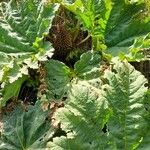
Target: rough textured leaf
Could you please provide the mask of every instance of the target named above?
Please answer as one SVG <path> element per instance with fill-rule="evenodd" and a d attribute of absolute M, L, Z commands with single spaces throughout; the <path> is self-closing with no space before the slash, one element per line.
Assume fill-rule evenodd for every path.
<path fill-rule="evenodd" d="M 73 140 L 75 139 L 68 139 L 65 137 L 57 137 L 53 139 L 53 142 L 47 144 L 49 145 L 46 146 L 50 147 L 45 149 L 48 150 L 91 150 L 90 144 L 86 143 L 80 143 L 82 142 L 77 140 L 79 139 Z"/>
<path fill-rule="evenodd" d="M 1 11 L 0 20 L 0 36 L 1 34 L 0 43 L 0 57 L 3 59 L 1 60 L 0 61 L 1 74 L 2 76 L 0 82 L 4 81 L 3 77 L 5 73 L 5 69 L 4 68 L 8 67 L 7 72 L 12 69 L 16 69 L 17 68 L 12 65 L 16 64 L 18 68 L 19 69 L 21 69 L 25 62 L 29 67 L 34 68 L 33 64 L 38 63 L 38 61 L 45 61 L 47 56 L 52 56 L 52 52 L 53 50 L 51 46 L 51 45 L 46 42 L 43 43 L 42 40 L 44 36 L 44 34 L 47 34 L 49 29 L 51 26 L 52 20 L 55 14 L 55 12 L 58 8 L 58 5 L 47 3 L 43 0 L 42 1 L 38 0 L 33 1 L 31 0 L 26 0 L 19 1 L 11 0 L 11 1 L 7 3 L 3 2 L 0 3 L 0 13 Z M 1 62 L 4 58 L 5 64 Z M 10 61 L 12 66 L 11 68 L 9 65 Z"/>
<path fill-rule="evenodd" d="M 86 80 L 92 79 L 96 78 L 100 76 L 100 66 L 101 60 L 100 55 L 95 53 L 90 52 L 86 52 L 88 53 L 84 53 L 83 56 L 82 54 L 80 60 L 77 62 L 76 63 L 74 67 L 75 72 L 78 78 L 80 78 Z"/>
<path fill-rule="evenodd" d="M 145 114 L 147 114 L 144 103 L 145 99 L 145 93 L 147 92 L 147 88 L 144 84 L 148 82 L 141 73 L 135 70 L 130 64 L 126 62 L 114 61 L 113 72 L 111 70 L 107 70 L 104 76 L 108 82 L 100 88 L 95 87 L 90 85 L 87 80 L 83 81 L 79 81 L 73 84 L 68 97 L 67 103 L 64 108 L 61 108 L 56 111 L 54 117 L 56 121 L 61 123 L 61 128 L 67 133 L 67 137 L 54 138 L 53 141 L 48 143 L 48 149 L 58 149 L 63 150 L 68 149 L 72 150 L 74 147 L 78 147 L 80 149 L 87 149 L 94 150 L 105 149 L 103 150 L 109 149 L 119 150 L 126 149 L 124 150 L 133 149 L 131 150 L 137 149 L 139 145 L 143 148 L 149 148 L 145 145 L 149 143 L 148 135 L 149 137 L 149 132 L 143 132 L 149 128 L 147 124 L 150 120 L 145 118 Z M 105 124 L 107 129 L 106 133 L 103 133 L 102 130 Z"/>
<path fill-rule="evenodd" d="M 68 133 L 66 138 L 54 139 L 54 143 L 49 142 L 49 147 L 51 150 L 51 146 L 54 150 L 60 147 L 61 150 L 67 148 L 71 150 L 76 146 L 77 146 L 82 149 L 85 149 L 89 144 L 89 149 L 93 150 L 98 148 L 102 149 L 106 146 L 108 146 L 107 139 L 106 141 L 106 136 L 102 130 L 109 117 L 110 113 L 107 106 L 107 102 L 104 99 L 100 98 L 100 93 L 91 89 L 87 82 L 82 82 L 80 81 L 76 86 L 76 84 L 71 87 L 73 87 L 70 92 L 67 105 L 63 108 L 58 109 L 58 110 L 54 116 L 56 120 L 61 122 L 61 128 Z M 64 141 L 63 145 L 62 141 Z"/>
<path fill-rule="evenodd" d="M 93 45 L 96 50 L 102 49 L 103 51 L 104 47 L 103 45 L 104 43 L 107 47 L 107 51 L 106 52 L 111 54 L 114 56 L 118 55 L 121 52 L 126 54 L 129 53 L 129 48 L 133 43 L 135 39 L 141 36 L 145 35 L 150 32 L 150 19 L 146 5 L 148 5 L 147 2 L 139 0 L 135 1 L 117 0 L 77 0 L 73 3 L 71 4 L 68 2 L 63 4 L 74 13 L 75 13 L 83 25 L 89 32 L 89 33 L 92 37 L 93 41 Z"/>
<path fill-rule="evenodd" d="M 62 99 L 62 98 L 67 96 L 68 90 L 70 90 L 72 82 L 72 78 L 74 80 L 85 80 L 94 87 L 99 87 L 101 86 L 100 73 L 100 67 L 101 59 L 99 55 L 95 53 L 91 52 L 87 52 L 82 55 L 81 56 L 80 60 L 75 63 L 74 70 L 69 69 L 66 65 L 56 60 L 51 60 L 48 62 L 47 62 L 45 67 L 46 69 L 47 74 L 46 77 L 46 83 L 48 87 L 48 97 L 58 99 Z"/>
<path fill-rule="evenodd" d="M 50 123 L 47 121 L 46 120 L 48 114 L 46 113 L 48 112 L 43 112 L 38 103 L 34 106 L 29 106 L 28 111 L 23 110 L 23 108 L 19 107 L 14 110 L 11 114 L 7 114 L 9 115 L 3 117 L 2 121 L 3 125 L 3 129 L 1 133 L 0 142 L 0 149 L 3 150 L 36 150 L 34 149 L 40 150 L 44 150 L 45 146 L 46 143 L 48 139 L 47 134 L 48 134 L 49 138 L 52 133 L 52 128 L 50 127 Z"/>
<path fill-rule="evenodd" d="M 48 94 L 48 97 L 52 98 L 59 99 L 63 98 L 67 93 L 69 88 L 71 77 L 71 73 L 69 67 L 68 67 L 64 64 L 56 60 L 49 60 L 51 61 L 47 62 L 45 66 L 47 74 L 46 75 L 46 83 L 48 87 L 48 91 L 49 90 L 47 94 Z"/>
<path fill-rule="evenodd" d="M 149 126 L 150 118 L 150 90 L 146 93 L 145 106 L 146 110 L 147 110 L 145 114 L 146 127 L 144 131 L 142 133 L 143 138 L 141 143 L 138 149 L 139 150 L 149 150 L 150 144 L 150 124 Z"/>
<path fill-rule="evenodd" d="M 10 2 L 0 2 L 0 36 L 1 34 L 0 41 L 0 82 L 3 86 L 0 87 L 2 88 L 16 81 L 23 76 L 28 74 L 28 68 L 38 69 L 38 65 L 39 61 L 46 61 L 47 57 L 51 57 L 53 54 L 53 49 L 50 43 L 43 40 L 46 33 L 47 35 L 50 27 L 51 27 L 52 21 L 58 8 L 59 4 L 53 4 L 43 0 L 23 0 L 19 1 L 13 0 L 8 1 Z M 5 96 L 4 104 L 8 100 Z M 14 95 L 12 90 L 12 97 L 18 95 Z M 21 87 L 22 82 L 20 82 Z M 5 93 L 10 93 L 9 91 Z M 9 94 L 9 99 L 11 95 Z"/>
<path fill-rule="evenodd" d="M 0 17 L 0 32 L 1 36 L 0 41 L 0 51 L 2 51 L 6 53 L 27 52 L 33 52 L 34 50 L 32 46 L 38 36 L 40 39 L 43 35 L 43 34 L 48 32 L 49 28 L 51 25 L 52 20 L 54 16 L 54 13 L 57 9 L 57 7 L 53 5 L 43 1 L 37 0 L 34 1 L 30 0 L 24 0 L 16 2 L 15 0 L 12 0 L 8 3 L 1 3 L 0 5 L 0 9 L 2 14 Z"/>
<path fill-rule="evenodd" d="M 136 149 L 143 135 L 141 135 L 145 129 L 145 124 L 144 115 L 146 112 L 144 105 L 145 92 L 147 91 L 147 87 L 145 87 L 145 83 L 147 83 L 147 81 L 143 75 L 139 72 L 134 69 L 129 63 L 116 61 L 114 67 L 114 72 L 108 71 L 106 71 L 105 76 L 108 80 L 109 84 L 108 88 L 106 85 L 106 94 L 105 96 L 109 103 L 111 110 L 112 108 L 113 114 L 108 123 L 108 129 L 110 133 L 110 134 L 114 139 L 114 145 L 116 145 L 116 148 L 121 150 L 122 149 L 128 150 L 129 149 Z"/>

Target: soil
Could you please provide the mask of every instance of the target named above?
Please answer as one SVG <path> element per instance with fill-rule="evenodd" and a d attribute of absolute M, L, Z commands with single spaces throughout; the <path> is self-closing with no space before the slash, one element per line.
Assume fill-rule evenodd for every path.
<path fill-rule="evenodd" d="M 53 20 L 51 29 L 49 31 L 49 35 L 46 39 L 51 42 L 55 50 L 52 58 L 61 61 L 70 66 L 73 66 L 75 62 L 76 61 L 78 60 L 80 55 L 85 52 L 92 49 L 92 41 L 90 36 L 87 40 L 85 40 L 88 35 L 88 33 L 87 31 L 83 31 L 81 30 L 81 26 L 78 22 L 78 21 L 72 13 L 61 7 Z"/>

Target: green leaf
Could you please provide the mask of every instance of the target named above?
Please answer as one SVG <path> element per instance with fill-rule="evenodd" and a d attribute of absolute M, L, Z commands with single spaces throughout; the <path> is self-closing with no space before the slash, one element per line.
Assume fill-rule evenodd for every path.
<path fill-rule="evenodd" d="M 46 73 L 46 78 L 45 80 L 47 84 L 48 88 L 48 97 L 55 99 L 61 99 L 67 95 L 70 84 L 71 76 L 71 72 L 69 68 L 70 67 L 68 67 L 64 64 L 56 60 L 50 60 L 50 61 L 46 63 L 45 67 L 46 71 L 47 75 Z"/>
<path fill-rule="evenodd" d="M 2 97 L 0 97 L 0 108 L 5 106 L 6 102 L 11 98 L 17 98 L 19 94 L 21 87 L 23 83 L 27 78 L 26 76 L 22 76 L 24 77 L 20 78 L 11 84 L 6 85 L 1 91 Z"/>
<path fill-rule="evenodd" d="M 150 129 L 149 125 L 150 119 L 150 112 L 146 119 L 146 125 L 147 125 L 145 129 L 145 131 L 144 129 L 142 136 L 143 134 L 142 140 L 138 148 L 138 150 L 149 150 L 150 144 L 150 138 L 149 140 L 150 134 Z"/>
<path fill-rule="evenodd" d="M 48 142 L 47 149 L 50 149 L 57 150 L 55 149 L 66 150 L 64 149 L 73 150 L 74 148 L 83 149 L 97 150 L 102 149 L 106 150 L 115 149 L 123 149 L 128 150 L 128 149 L 147 148 L 146 144 L 149 142 L 149 132 L 145 132 L 149 127 L 148 125 L 149 119 L 146 119 L 145 114 L 147 114 L 145 107 L 145 94 L 147 91 L 147 87 L 144 85 L 148 82 L 143 75 L 139 72 L 134 69 L 128 62 L 121 62 L 117 60 L 113 60 L 113 72 L 110 68 L 105 71 L 104 77 L 107 84 L 102 85 L 101 81 L 99 86 L 95 86 L 89 82 L 89 80 L 78 79 L 73 82 L 72 83 L 66 103 L 64 107 L 57 110 L 53 116 L 57 123 L 60 122 L 60 128 L 68 134 L 64 137 L 65 136 L 53 138 L 53 142 Z M 102 130 L 106 124 L 106 134 Z M 82 56 L 78 64 L 82 65 L 81 61 L 84 57 Z M 99 81 L 98 78 L 95 78 L 96 81 Z M 83 56 L 88 56 L 88 53 Z"/>
<path fill-rule="evenodd" d="M 138 149 L 139 150 L 149 150 L 150 144 L 150 137 L 149 139 L 150 135 L 150 128 L 149 124 L 150 120 L 150 89 L 146 94 L 145 103 L 145 107 L 147 111 L 146 111 L 145 115 L 146 127 L 142 134 L 143 136 L 143 138 L 141 143 Z"/>
<path fill-rule="evenodd" d="M 44 150 L 45 148 L 46 143 L 52 134 L 53 133 L 50 124 L 46 119 L 48 115 L 48 112 L 43 112 L 43 110 L 41 109 L 39 104 L 34 105 L 36 106 L 29 106 L 27 110 L 29 111 L 26 111 L 20 106 L 17 108 L 10 114 L 5 115 L 2 120 L 3 128 L 1 133 L 0 142 L 0 149 L 3 150 L 36 150 L 34 149 L 40 150 Z"/>
<path fill-rule="evenodd" d="M 50 60 L 50 61 L 46 63 L 45 68 L 47 73 L 45 82 L 46 82 L 48 88 L 47 95 L 49 100 L 49 98 L 56 99 L 61 99 L 61 101 L 63 97 L 67 97 L 67 94 L 70 89 L 72 84 L 74 81 L 75 80 L 87 80 L 88 84 L 91 84 L 91 86 L 96 87 L 96 88 L 101 86 L 100 73 L 100 66 L 101 60 L 100 55 L 92 52 L 88 52 L 81 55 L 80 61 L 79 59 L 78 63 L 77 61 L 74 67 L 74 70 L 69 69 L 66 65 L 56 60 Z"/>
<path fill-rule="evenodd" d="M 107 78 L 109 82 L 109 86 L 105 86 L 106 93 L 105 98 L 109 101 L 109 105 L 113 112 L 113 114 L 108 123 L 108 128 L 110 135 L 114 140 L 114 145 L 116 145 L 117 149 L 122 149 L 126 150 L 131 149 L 136 149 L 140 143 L 142 139 L 145 128 L 146 130 L 144 115 L 146 111 L 144 107 L 144 102 L 145 94 L 147 91 L 147 87 L 144 85 L 148 82 L 147 81 L 143 75 L 139 72 L 135 70 L 133 66 L 126 62 L 114 61 L 115 63 L 113 69 L 113 73 L 109 70 L 105 72 L 105 78 Z"/>
<path fill-rule="evenodd" d="M 106 136 L 107 136 L 102 130 L 109 117 L 110 113 L 107 104 L 107 102 L 101 97 L 99 92 L 103 92 L 101 91 L 94 91 L 89 85 L 86 81 L 80 81 L 76 84 L 72 85 L 72 87 L 70 93 L 68 97 L 68 103 L 64 106 L 66 107 L 58 109 L 54 116 L 54 117 L 57 121 L 61 123 L 61 126 L 62 130 L 66 131 L 67 135 L 66 139 L 62 137 L 59 139 L 57 138 L 53 140 L 55 141 L 48 144 L 50 148 L 64 150 L 67 148 L 70 150 L 74 149 L 76 146 L 82 149 L 89 147 L 88 149 L 94 150 L 95 149 L 103 149 L 107 147 L 105 146 L 109 147 Z"/>
<path fill-rule="evenodd" d="M 34 0 L 36 1 L 28 0 L 24 0 L 17 2 L 15 0 L 11 0 L 9 3 L 5 3 L 1 2 L 0 5 L 1 16 L 0 19 L 0 32 L 1 36 L 0 43 L 0 51 L 2 51 L 6 53 L 29 52 L 33 52 L 36 50 L 32 46 L 36 39 L 36 37 L 40 37 L 39 38 L 43 37 L 43 34 L 47 34 L 49 29 L 51 26 L 52 20 L 54 16 L 54 14 L 58 7 L 58 5 L 51 4 L 40 0 Z"/>
<path fill-rule="evenodd" d="M 7 80 L 8 82 L 12 82 L 16 80 L 17 80 L 17 78 L 21 76 L 20 72 L 19 71 L 17 75 L 17 70 L 21 70 L 26 65 L 31 68 L 37 69 L 38 67 L 38 61 L 43 61 L 47 60 L 47 57 L 51 57 L 53 53 L 53 49 L 50 43 L 46 42 L 43 41 L 44 36 L 47 34 L 52 23 L 52 20 L 54 17 L 59 5 L 58 4 L 54 4 L 48 3 L 43 0 L 34 0 L 36 1 L 28 0 L 24 0 L 16 2 L 15 0 L 11 0 L 11 1 L 7 3 L 3 2 L 0 2 L 0 36 L 1 34 L 0 43 L 0 59 L 1 57 L 0 64 L 1 74 L 2 76 L 0 82 L 5 82 L 6 79 L 5 76 L 10 74 L 16 70 L 15 74 L 12 76 L 16 76 L 16 79 L 10 79 L 8 76 Z M 5 63 L 2 61 L 5 60 Z M 24 74 L 24 72 L 21 73 Z"/>
<path fill-rule="evenodd" d="M 82 142 L 77 139 L 76 140 L 72 139 L 67 139 L 67 138 L 62 136 L 62 137 L 57 138 L 59 137 L 57 137 L 53 139 L 53 142 L 47 144 L 47 147 L 50 147 L 49 150 L 91 150 L 90 145 L 91 144 L 85 143 L 80 143 Z M 48 150 L 48 148 L 46 149 Z"/>
<path fill-rule="evenodd" d="M 64 6 L 75 14 L 80 21 L 83 26 L 89 33 L 92 37 L 93 44 L 93 48 L 97 50 L 103 50 L 104 45 L 106 45 L 107 49 L 106 53 L 108 53 L 114 56 L 118 56 L 121 53 L 127 54 L 130 53 L 129 48 L 134 42 L 134 40 L 140 37 L 144 36 L 150 32 L 150 18 L 148 14 L 148 5 L 146 1 L 140 0 L 133 1 L 119 0 L 121 1 L 115 0 L 76 0 L 75 2 L 70 4 L 70 2 L 63 3 Z"/>
<path fill-rule="evenodd" d="M 143 59 L 146 60 L 144 59 L 149 59 L 150 55 L 149 53 L 150 43 L 150 34 L 147 34 L 147 35 L 136 39 L 133 44 L 130 48 L 130 55 L 128 55 L 124 58 L 126 58 L 130 61 L 138 61 Z"/>
<path fill-rule="evenodd" d="M 80 60 L 77 62 L 76 63 L 74 67 L 74 71 L 75 71 L 77 77 L 81 79 L 87 80 L 96 78 L 100 76 L 100 66 L 101 60 L 100 55 L 95 53 L 90 52 L 86 52 L 88 53 L 84 53 L 83 56 L 82 54 Z"/>
<path fill-rule="evenodd" d="M 101 20 L 101 24 L 98 23 L 100 23 L 98 19 L 104 14 L 101 14 L 107 10 L 110 11 L 110 9 L 109 9 L 111 5 L 111 0 L 102 1 L 100 0 L 74 0 L 76 1 L 72 4 L 71 4 L 68 2 L 64 3 L 65 7 L 77 15 L 78 18 L 87 30 L 89 30 L 90 34 L 94 35 L 98 30 L 102 31 L 103 29 L 104 23 L 105 25 L 105 20 Z M 108 18 L 107 14 L 106 16 L 103 16 Z M 103 26 L 98 26 L 101 25 Z M 97 27 L 96 25 L 97 23 Z"/>
<path fill-rule="evenodd" d="M 11 86 L 17 85 L 17 88 L 21 86 L 22 82 L 19 83 L 18 79 L 25 75 L 28 75 L 28 68 L 38 69 L 40 61 L 46 61 L 49 56 L 50 59 L 53 54 L 53 50 L 54 50 L 49 42 L 44 41 L 44 37 L 48 34 L 50 28 L 56 11 L 58 10 L 59 4 L 55 4 L 49 3 L 43 0 L 23 0 L 21 1 L 11 0 L 8 2 L 0 2 L 0 36 L 1 34 L 0 41 L 0 82 L 3 86 L 4 89 L 6 85 Z M 5 93 L 9 93 L 9 96 L 6 96 L 7 94 L 2 95 L 4 103 L 12 96 L 17 96 L 14 88 L 10 94 L 9 90 L 6 90 Z M 15 84 L 8 85 L 12 83 Z M 18 82 L 16 83 L 13 82 Z"/>

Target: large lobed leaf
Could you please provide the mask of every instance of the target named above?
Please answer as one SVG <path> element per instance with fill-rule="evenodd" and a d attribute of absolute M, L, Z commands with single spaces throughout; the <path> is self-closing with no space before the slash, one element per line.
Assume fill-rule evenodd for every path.
<path fill-rule="evenodd" d="M 53 4 L 47 1 L 43 0 L 23 0 L 19 1 L 13 0 L 8 1 L 10 2 L 0 2 L 0 36 L 1 34 L 0 41 L 0 78 L 1 88 L 3 88 L 2 93 L 13 93 L 7 90 L 6 85 L 12 83 L 15 85 L 15 81 L 19 79 L 20 80 L 24 79 L 24 75 L 28 76 L 28 68 L 38 69 L 38 65 L 39 61 L 46 61 L 47 57 L 51 57 L 53 54 L 53 49 L 49 42 L 44 41 L 44 36 L 48 33 L 50 26 L 51 28 L 52 21 L 59 6 L 58 4 Z M 8 99 L 1 97 L 2 104 L 8 100 Z M 8 97 L 10 98 L 13 96 L 18 96 L 13 94 L 11 95 Z M 22 83 L 21 81 L 19 87 Z"/>
<path fill-rule="evenodd" d="M 143 132 L 143 139 L 138 149 L 139 150 L 149 150 L 150 144 L 150 137 L 149 139 L 150 135 L 150 124 L 149 126 L 150 118 L 150 89 L 146 94 L 145 103 L 145 107 L 147 111 L 147 113 L 145 113 L 146 128 L 145 129 Z"/>
<path fill-rule="evenodd" d="M 105 76 L 108 80 L 110 85 L 105 87 L 106 93 L 105 98 L 109 101 L 109 105 L 113 112 L 113 114 L 108 123 L 108 128 L 110 135 L 111 136 L 112 136 L 114 140 L 114 144 L 116 147 L 116 149 L 125 149 L 123 150 L 132 149 L 136 149 L 140 143 L 144 135 L 144 130 L 147 129 L 146 124 L 144 117 L 144 116 L 146 112 L 144 105 L 145 93 L 147 92 L 147 88 L 146 85 L 147 81 L 143 75 L 139 72 L 135 70 L 133 66 L 126 62 L 122 62 L 117 61 L 116 60 L 113 68 L 114 72 L 108 71 L 105 72 Z"/>
<path fill-rule="evenodd" d="M 50 143 L 49 142 L 47 147 L 50 147 L 45 149 L 48 150 L 78 150 L 76 149 L 81 150 L 91 150 L 90 144 L 86 143 L 86 142 L 84 143 L 81 141 L 77 139 L 76 140 L 69 138 L 71 139 L 67 139 L 66 137 L 57 137 L 52 140 L 54 141 Z"/>
<path fill-rule="evenodd" d="M 98 147 L 102 149 L 106 146 L 108 146 L 107 140 L 106 139 L 106 135 L 102 130 L 104 126 L 104 125 L 107 121 L 110 114 L 107 103 L 104 99 L 103 100 L 100 96 L 101 91 L 94 91 L 87 82 L 83 81 L 81 81 L 76 84 L 72 85 L 72 88 L 69 95 L 67 106 L 66 104 L 64 108 L 57 109 L 59 110 L 55 113 L 54 117 L 57 121 L 61 123 L 61 128 L 67 133 L 67 137 L 53 138 L 54 141 L 49 143 L 48 144 L 49 149 L 57 150 L 55 149 L 66 150 L 64 149 L 72 150 L 76 147 L 83 150 L 87 148 L 90 149 L 97 149 Z"/>
<path fill-rule="evenodd" d="M 71 73 L 70 69 L 63 63 L 56 60 L 51 60 L 47 62 L 45 66 L 46 72 L 46 76 L 45 81 L 47 85 L 48 90 L 47 94 L 49 98 L 62 99 L 62 98 L 67 96 L 67 92 L 70 87 Z"/>
<path fill-rule="evenodd" d="M 51 126 L 50 127 L 50 122 L 46 121 L 46 119 L 48 116 L 48 112 L 43 112 L 43 110 L 41 109 L 39 104 L 34 105 L 36 106 L 29 106 L 27 110 L 24 110 L 21 106 L 15 109 L 11 114 L 6 114 L 8 115 L 2 117 L 4 118 L 1 120 L 3 127 L 1 130 L 0 143 L 0 150 L 36 150 L 44 150 L 47 142 L 53 132 Z"/>
<path fill-rule="evenodd" d="M 95 79 L 93 78 L 98 78 L 100 75 L 100 70 L 101 58 L 99 54 L 91 52 L 87 52 L 87 53 L 82 54 L 80 58 L 80 60 L 75 63 L 74 68 L 75 74 L 76 74 L 78 78 L 86 80 Z"/>
<path fill-rule="evenodd" d="M 0 17 L 0 32 L 1 36 L 0 43 L 0 51 L 7 53 L 28 52 L 33 52 L 37 50 L 32 47 L 37 37 L 41 38 L 44 34 L 48 33 L 48 31 L 51 26 L 52 20 L 54 16 L 55 11 L 56 11 L 58 6 L 53 4 L 51 4 L 45 1 L 35 0 L 34 1 L 30 0 L 26 0 L 18 1 L 12 0 L 8 3 L 0 3 L 1 16 Z"/>
<path fill-rule="evenodd" d="M 130 52 L 129 47 L 133 44 L 134 40 L 147 34 L 150 32 L 150 19 L 149 15 L 148 8 L 149 7 L 146 1 L 140 0 L 133 1 L 123 0 L 75 0 L 74 2 L 70 3 L 70 1 L 64 2 L 63 3 L 64 6 L 71 11 L 76 14 L 76 15 L 83 25 L 84 28 L 88 30 L 90 35 L 92 36 L 93 42 L 93 46 L 96 50 L 105 49 L 105 47 L 107 47 L 107 53 L 111 54 L 114 56 L 119 55 L 117 54 L 123 53 L 127 54 Z M 104 46 L 105 43 L 106 46 Z"/>
<path fill-rule="evenodd" d="M 46 76 L 45 81 L 47 85 L 48 90 L 47 94 L 48 98 L 57 99 L 62 100 L 63 97 L 67 97 L 67 94 L 71 87 L 72 82 L 74 82 L 74 80 L 85 80 L 90 84 L 95 87 L 102 85 L 99 77 L 100 75 L 100 69 L 101 59 L 98 53 L 88 52 L 81 55 L 80 60 L 76 62 L 74 66 L 74 71 L 72 68 L 72 70 L 64 64 L 63 63 L 56 60 L 50 60 L 46 63 L 45 67 L 46 71 Z"/>
<path fill-rule="evenodd" d="M 12 68 L 13 69 L 17 70 L 16 71 L 14 76 L 17 76 L 17 72 L 21 72 L 19 70 L 25 66 L 24 63 L 28 66 L 32 68 L 37 68 L 38 64 L 38 61 L 45 61 L 47 56 L 51 57 L 52 56 L 52 52 L 53 50 L 49 43 L 43 41 L 41 40 L 45 37 L 43 36 L 48 33 L 48 31 L 51 26 L 52 20 L 58 8 L 58 5 L 55 5 L 47 2 L 43 0 L 41 1 L 37 0 L 33 1 L 31 0 L 27 0 L 19 1 L 11 0 L 11 1 L 7 3 L 3 2 L 0 3 L 0 13 L 1 11 L 0 20 L 0 36 L 1 34 L 0 43 L 0 55 L 1 59 L 0 64 L 1 74 L 2 76 L 0 82 L 4 80 L 5 82 L 5 73 L 7 69 L 8 77 L 9 75 L 8 71 L 9 71 L 13 74 Z M 28 73 L 22 71 L 22 74 Z M 16 80 L 18 78 L 16 77 L 12 82 Z"/>
<path fill-rule="evenodd" d="M 123 149 L 127 150 L 129 149 L 133 150 L 140 146 L 147 148 L 148 139 L 149 133 L 146 134 L 145 131 L 149 128 L 147 123 L 149 119 L 145 118 L 145 114 L 147 114 L 145 107 L 145 93 L 147 92 L 147 88 L 144 84 L 148 82 L 141 73 L 135 70 L 129 63 L 125 62 L 121 62 L 117 60 L 114 62 L 113 71 L 109 69 L 106 71 L 104 76 L 107 82 L 107 83 L 100 88 L 91 86 L 88 81 L 79 81 L 72 85 L 72 89 L 70 91 L 66 106 L 57 110 L 54 116 L 57 122 L 61 122 L 61 127 L 68 135 L 65 137 L 54 138 L 53 141 L 48 143 L 48 149 L 58 150 L 66 150 L 64 149 L 73 150 L 76 146 L 80 149 L 88 149 L 92 150 L 107 149 L 121 150 Z M 102 130 L 106 123 L 106 133 L 103 133 Z"/>

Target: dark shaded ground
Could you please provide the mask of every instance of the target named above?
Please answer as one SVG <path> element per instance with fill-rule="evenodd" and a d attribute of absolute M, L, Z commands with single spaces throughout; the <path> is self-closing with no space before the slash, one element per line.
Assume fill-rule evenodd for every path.
<path fill-rule="evenodd" d="M 51 42 L 55 50 L 52 58 L 60 61 L 63 62 L 69 66 L 73 66 L 76 60 L 77 61 L 78 60 L 80 55 L 85 52 L 92 49 L 92 42 L 91 37 L 88 37 L 88 33 L 87 31 L 83 31 L 81 30 L 82 28 L 79 22 L 75 17 L 75 15 L 61 7 L 57 13 L 56 16 L 53 21 L 51 29 L 49 31 L 49 35 L 47 38 L 47 40 Z"/>

